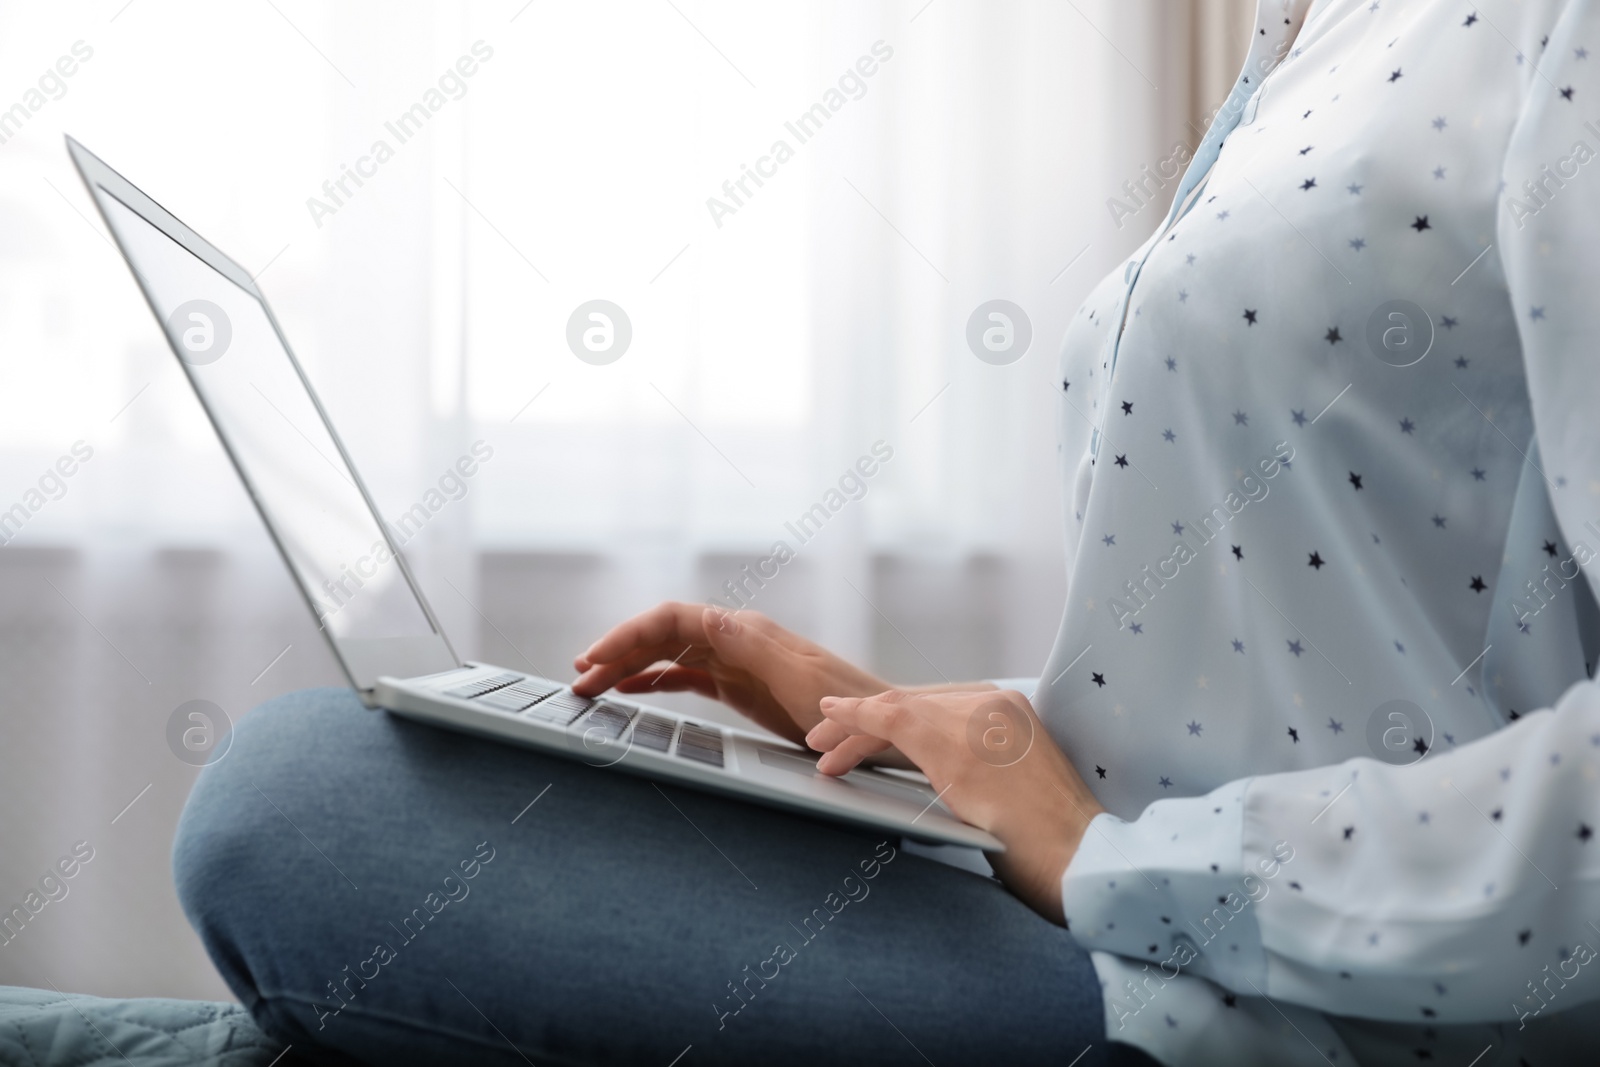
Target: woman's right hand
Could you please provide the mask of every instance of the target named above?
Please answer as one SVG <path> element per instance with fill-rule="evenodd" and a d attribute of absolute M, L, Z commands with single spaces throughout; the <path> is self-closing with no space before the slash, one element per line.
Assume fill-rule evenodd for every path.
<path fill-rule="evenodd" d="M 753 611 L 734 612 L 694 604 L 667 601 L 614 627 L 573 662 L 580 675 L 571 685 L 576 694 L 593 697 L 613 687 L 625 694 L 689 690 L 725 703 L 766 728 L 802 746 L 807 733 L 823 719 L 818 705 L 823 696 L 868 696 L 888 690 L 890 685 Z"/>

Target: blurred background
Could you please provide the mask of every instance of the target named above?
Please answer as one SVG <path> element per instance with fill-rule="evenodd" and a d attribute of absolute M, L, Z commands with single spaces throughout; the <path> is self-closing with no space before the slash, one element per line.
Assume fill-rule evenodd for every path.
<path fill-rule="evenodd" d="M 23 503 L 27 521 L 0 529 L 0 900 L 9 909 L 74 842 L 89 841 L 95 859 L 0 954 L 0 982 L 110 995 L 229 996 L 177 906 L 168 861 L 173 830 L 196 771 L 168 749 L 168 717 L 189 700 L 211 701 L 233 719 L 281 692 L 343 681 L 62 148 L 69 132 L 256 275 L 386 517 L 406 514 L 477 441 L 493 453 L 405 547 L 458 652 L 565 679 L 573 656 L 613 623 L 664 598 L 705 601 L 784 539 L 798 553 L 750 604 L 899 683 L 1036 674 L 1052 644 L 1064 591 L 1055 425 L 1055 346 L 1084 295 L 1154 228 L 1175 186 L 1120 220 L 1106 202 L 1199 137 L 1242 62 L 1255 6 L 1240 0 L 971 0 L 742 4 L 722 0 L 391 2 L 109 0 L 53 5 L 0 2 L 0 208 L 0 512 Z M 1032 320 L 1032 347 L 1009 366 L 980 362 L 963 336 L 974 308 L 996 297 L 1016 302 Z M 633 337 L 622 358 L 600 367 L 576 359 L 564 336 L 573 309 L 596 298 L 625 309 Z M 894 452 L 866 488 L 803 547 L 786 528 L 880 440 Z M 735 201 L 723 190 L 782 138 L 794 154 Z M 842 103 L 804 144 L 784 125 L 829 100 Z M 40 480 L 73 447 L 93 454 L 70 479 Z M 402 142 L 388 126 L 421 102 L 429 118 Z M 728 719 L 687 697 L 662 702 Z M 840 86 L 864 55 L 876 69 Z M 471 77 L 446 75 L 472 55 Z"/>

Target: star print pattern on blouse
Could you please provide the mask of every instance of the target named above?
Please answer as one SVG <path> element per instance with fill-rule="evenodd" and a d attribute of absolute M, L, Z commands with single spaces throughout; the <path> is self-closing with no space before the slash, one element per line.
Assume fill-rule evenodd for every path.
<path fill-rule="evenodd" d="M 1167 220 L 1091 294 L 1062 342 L 1060 381 L 1085 382 L 1095 421 L 1067 402 L 1059 406 L 1071 597 L 1034 706 L 1108 809 L 1087 835 L 1062 884 L 1071 931 L 1091 951 L 1105 991 L 1108 1037 L 1141 1045 L 1164 1063 L 1470 1063 L 1492 1043 L 1494 1063 L 1600 1061 L 1600 1039 L 1561 1010 L 1600 998 L 1599 935 L 1584 919 L 1600 916 L 1600 695 L 1590 687 L 1600 620 L 1586 574 L 1600 538 L 1600 426 L 1593 417 L 1593 338 L 1600 338 L 1600 178 L 1600 100 L 1589 52 L 1600 39 L 1600 0 L 1534 0 L 1493 9 L 1453 0 L 1259 0 L 1253 46 L 1233 95 L 1196 150 Z M 1401 699 L 1427 723 L 1382 760 L 1383 705 Z M 1386 350 L 1387 304 L 1410 302 L 1402 329 L 1429 346 L 1419 361 Z M 1098 672 L 1062 670 L 1092 646 Z"/>

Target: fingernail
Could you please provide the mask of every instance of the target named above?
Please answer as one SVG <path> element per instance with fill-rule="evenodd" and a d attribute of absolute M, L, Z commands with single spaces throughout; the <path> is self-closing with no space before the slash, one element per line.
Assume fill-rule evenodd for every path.
<path fill-rule="evenodd" d="M 833 709 L 839 703 L 838 698 L 832 697 L 823 697 L 819 703 L 819 707 L 825 711 Z"/>
<path fill-rule="evenodd" d="M 737 632 L 740 625 L 732 612 L 723 612 L 718 624 L 720 631 L 726 634 L 732 634 Z"/>

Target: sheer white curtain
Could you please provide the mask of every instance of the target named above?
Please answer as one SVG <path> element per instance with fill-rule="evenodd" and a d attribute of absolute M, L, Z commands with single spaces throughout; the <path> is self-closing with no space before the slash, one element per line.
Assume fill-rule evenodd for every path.
<path fill-rule="evenodd" d="M 751 600 L 842 649 L 914 679 L 1033 669 L 1047 649 L 1062 595 L 1052 416 L 1055 344 L 1084 289 L 1129 247 L 1136 229 L 1113 227 L 1103 200 L 1183 136 L 1186 62 L 1152 5 L 944 4 L 636 7 L 628 31 L 616 33 L 609 10 L 534 7 L 473 103 L 458 182 L 466 243 L 463 407 L 498 449 L 474 514 L 481 538 L 513 556 L 539 545 L 588 557 L 610 545 L 608 597 L 594 621 L 665 596 L 709 598 L 782 539 L 797 557 Z M 593 297 L 617 302 L 633 322 L 633 344 L 618 362 L 596 368 L 573 358 L 561 335 L 569 313 Z M 979 304 L 1000 297 L 1021 305 L 1032 321 L 1033 347 L 1008 367 L 979 362 L 965 342 L 966 319 Z M 894 456 L 804 547 L 786 528 L 880 440 Z M 482 12 L 461 38 L 494 41 L 501 22 Z"/>
<path fill-rule="evenodd" d="M 1105 200 L 1188 140 L 1193 61 L 1188 7 L 1151 2 L 735 4 L 685 0 L 594 5 L 562 2 L 216 5 L 165 0 L 76 7 L 0 4 L 0 110 L 0 195 L 0 511 L 22 502 L 26 515 L 0 552 L 0 904 L 18 900 L 56 857 L 86 839 L 97 857 L 0 955 L 0 981 L 113 994 L 225 995 L 174 900 L 166 856 L 193 771 L 168 751 L 165 727 L 179 704 L 205 698 L 235 717 L 272 694 L 340 680 L 68 162 L 59 137 L 68 131 L 256 273 L 387 517 L 404 523 L 422 582 L 462 653 L 556 673 L 603 627 L 662 598 L 727 598 L 730 581 L 757 607 L 902 681 L 1033 672 L 1049 648 L 1064 593 L 1054 435 L 1055 345 L 1086 289 L 1136 244 L 1161 207 L 1116 226 Z M 972 311 L 994 298 L 1019 304 L 1032 324 L 1031 348 L 1007 366 L 980 361 L 965 338 Z M 581 360 L 567 344 L 568 319 L 594 299 L 620 306 L 632 329 L 627 351 L 606 365 Z M 70 478 L 40 480 L 80 440 L 93 454 Z M 446 472 L 475 446 L 493 453 L 468 480 Z M 47 78 L 80 41 L 92 55 Z"/>

